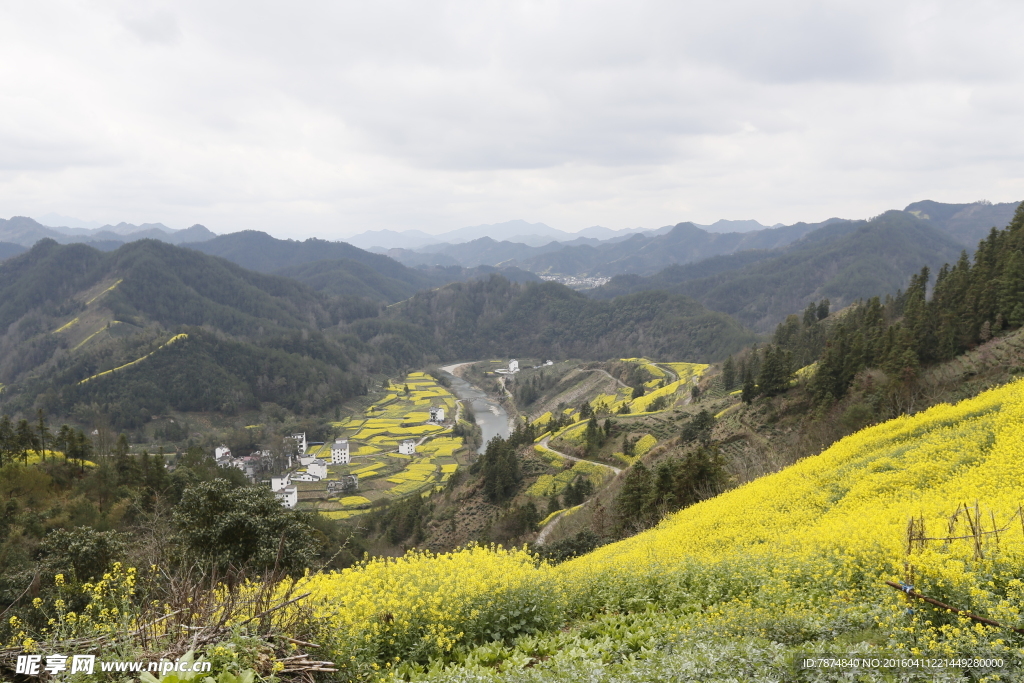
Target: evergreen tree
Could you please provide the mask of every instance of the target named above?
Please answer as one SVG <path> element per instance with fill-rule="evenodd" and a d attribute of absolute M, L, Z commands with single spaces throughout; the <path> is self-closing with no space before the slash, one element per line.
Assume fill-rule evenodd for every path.
<path fill-rule="evenodd" d="M 562 509 L 559 501 L 558 494 L 551 496 L 548 501 L 547 514 L 550 515 L 555 513 Z"/>
<path fill-rule="evenodd" d="M 741 399 L 744 403 L 749 404 L 751 403 L 756 394 L 756 387 L 752 375 L 749 370 L 748 370 L 745 376 L 741 395 Z"/>
<path fill-rule="evenodd" d="M 732 356 L 730 355 L 723 364 L 722 371 L 722 379 L 724 391 L 731 391 L 735 385 L 736 377 L 736 370 L 734 361 Z"/>
<path fill-rule="evenodd" d="M 761 367 L 761 373 L 757 381 L 759 393 L 766 396 L 774 396 L 784 392 L 789 388 L 790 377 L 792 373 L 787 355 L 782 349 L 769 345 L 764 349 L 764 360 Z"/>
<path fill-rule="evenodd" d="M 829 299 L 824 299 L 818 303 L 816 310 L 817 320 L 823 320 L 829 316 L 830 312 L 830 303 Z"/>
<path fill-rule="evenodd" d="M 817 313 L 817 307 L 815 303 L 810 303 L 804 312 L 802 320 L 804 328 L 812 327 L 818 320 Z"/>
<path fill-rule="evenodd" d="M 650 471 L 646 468 L 642 462 L 636 462 L 628 471 L 622 487 L 615 501 L 615 509 L 618 516 L 620 525 L 624 531 L 630 531 L 636 528 L 645 526 L 646 517 L 648 513 L 648 502 L 651 497 L 652 484 Z"/>

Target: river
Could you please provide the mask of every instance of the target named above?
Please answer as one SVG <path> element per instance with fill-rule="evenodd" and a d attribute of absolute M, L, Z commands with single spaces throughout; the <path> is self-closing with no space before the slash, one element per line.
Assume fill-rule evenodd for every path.
<path fill-rule="evenodd" d="M 478 448 L 478 453 L 482 453 L 490 439 L 497 435 L 508 438 L 510 431 L 510 422 L 506 411 L 498 402 L 488 397 L 484 391 L 452 372 L 462 363 L 441 368 L 451 376 L 451 391 L 460 399 L 467 400 L 475 416 L 476 422 L 480 427 L 482 432 L 482 445 Z"/>

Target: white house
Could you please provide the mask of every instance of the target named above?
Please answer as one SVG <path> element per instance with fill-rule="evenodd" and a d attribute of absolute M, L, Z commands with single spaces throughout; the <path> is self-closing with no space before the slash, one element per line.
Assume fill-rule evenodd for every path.
<path fill-rule="evenodd" d="M 276 493 L 281 491 L 290 484 L 290 474 L 285 474 L 281 476 L 271 476 L 271 490 Z"/>
<path fill-rule="evenodd" d="M 405 455 L 413 455 L 416 451 L 416 446 L 415 441 L 411 440 L 404 440 L 399 446 L 399 453 Z"/>
<path fill-rule="evenodd" d="M 297 505 L 298 499 L 298 492 L 297 487 L 293 485 L 289 485 L 278 491 L 275 494 L 278 498 L 283 506 L 290 509 L 294 509 Z"/>
<path fill-rule="evenodd" d="M 300 456 L 305 454 L 307 448 L 306 433 L 297 433 L 286 437 L 292 439 L 296 441 L 297 447 L 297 452 Z"/>
<path fill-rule="evenodd" d="M 515 373 L 519 371 L 519 362 L 515 359 L 510 359 L 508 367 L 508 371 L 511 375 L 511 373 Z"/>
<path fill-rule="evenodd" d="M 331 460 L 332 464 L 350 464 L 350 454 L 348 440 L 336 439 L 331 448 Z"/>
<path fill-rule="evenodd" d="M 298 458 L 299 462 L 301 466 L 307 466 L 311 464 L 316 460 L 317 460 L 316 456 L 310 455 L 305 455 L 307 456 L 302 456 Z"/>
<path fill-rule="evenodd" d="M 220 461 L 227 459 L 232 457 L 231 450 L 227 447 L 222 445 L 222 446 L 215 448 L 215 460 Z"/>
<path fill-rule="evenodd" d="M 323 479 L 327 477 L 327 463 L 323 460 L 317 459 L 307 467 L 307 473 L 311 474 L 319 479 Z"/>
<path fill-rule="evenodd" d="M 289 480 L 293 482 L 299 481 L 306 482 L 314 482 L 319 481 L 323 478 L 312 473 L 307 471 L 308 472 L 303 472 L 292 474 Z"/>
<path fill-rule="evenodd" d="M 445 416 L 445 412 L 443 407 L 432 407 L 429 409 L 430 417 L 430 422 L 439 424 L 443 422 Z"/>

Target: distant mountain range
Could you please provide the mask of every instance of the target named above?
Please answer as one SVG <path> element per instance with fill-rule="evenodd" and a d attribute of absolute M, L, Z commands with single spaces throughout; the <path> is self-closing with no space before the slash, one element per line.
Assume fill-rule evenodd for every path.
<path fill-rule="evenodd" d="M 608 231 L 604 228 L 592 228 L 562 240 L 552 240 L 542 244 L 512 237 L 502 238 L 496 235 L 539 226 L 551 230 L 542 224 L 510 223 L 494 234 L 465 241 L 415 246 L 408 242 L 402 246 L 389 249 L 374 248 L 411 267 L 439 265 L 473 267 L 484 265 L 515 267 L 541 275 L 598 278 L 627 274 L 652 275 L 669 266 L 698 262 L 704 259 L 755 249 L 779 249 L 794 243 L 817 230 L 842 219 L 834 218 L 823 222 L 765 227 L 756 221 L 719 221 L 709 227 L 686 222 L 652 231 Z M 902 211 L 926 222 L 970 251 L 994 227 L 1006 226 L 1019 203 L 944 204 L 928 200 L 911 204 Z M 492 226 L 477 226 L 445 234 L 466 238 Z"/>
<path fill-rule="evenodd" d="M 906 287 L 909 277 L 927 264 L 934 273 L 944 263 L 955 263 L 964 246 L 931 222 L 902 211 L 889 211 L 869 221 L 831 221 L 789 245 L 773 249 L 743 251 L 686 264 L 673 265 L 649 277 L 633 274 L 616 276 L 605 285 L 587 292 L 593 298 L 608 299 L 638 292 L 658 290 L 691 297 L 710 309 L 729 314 L 756 331 L 768 332 L 789 314 L 798 313 L 810 302 L 828 298 L 835 310 L 858 300 L 894 293 Z"/>
<path fill-rule="evenodd" d="M 598 241 L 625 237 L 645 230 L 641 228 L 614 230 L 600 226 L 593 226 L 574 233 L 559 230 L 542 223 L 529 223 L 520 219 L 502 223 L 471 226 L 433 235 L 417 230 L 398 231 L 384 230 L 364 232 L 345 239 L 349 243 L 365 249 L 373 249 L 381 251 L 397 248 L 416 250 L 433 245 L 444 245 L 461 244 L 485 237 L 498 241 L 506 241 L 538 247 L 553 242 L 570 242 L 579 238 L 587 238 Z M 662 228 L 650 232 L 668 229 Z"/>
<path fill-rule="evenodd" d="M 419 230 L 394 231 L 390 230 L 368 231 L 344 239 L 349 243 L 364 249 L 384 252 L 393 249 L 419 250 L 432 245 L 440 246 L 461 244 L 483 238 L 489 238 L 496 241 L 518 243 L 536 247 L 544 246 L 552 242 L 571 243 L 583 239 L 594 242 L 625 238 L 638 233 L 661 234 L 670 230 L 672 225 L 656 229 L 630 228 L 615 230 L 601 226 L 594 226 L 572 233 L 553 228 L 543 223 L 529 223 L 520 219 L 502 223 L 471 226 L 437 234 L 429 234 Z M 693 224 L 709 232 L 717 233 L 761 230 L 767 227 L 754 220 L 720 220 L 710 225 Z"/>
<path fill-rule="evenodd" d="M 16 216 L 9 219 L 0 219 L 0 242 L 9 242 L 28 248 L 40 240 L 48 238 L 62 244 L 79 243 L 86 243 L 105 251 L 110 251 L 125 243 L 143 239 L 155 239 L 172 244 L 178 244 L 205 241 L 217 236 L 199 223 L 183 230 L 175 230 L 158 223 L 135 225 L 122 222 L 117 225 L 107 225 L 97 228 L 67 227 L 53 227 L 44 225 L 31 218 Z"/>
<path fill-rule="evenodd" d="M 467 268 L 457 265 L 439 268 L 411 268 L 385 255 L 372 253 L 344 242 L 333 242 L 312 238 L 302 241 L 278 239 L 260 231 L 243 231 L 220 236 L 204 242 L 186 244 L 188 248 L 226 259 L 250 270 L 287 276 L 320 291 L 334 296 L 363 298 L 386 303 L 393 303 L 410 297 L 418 291 L 437 287 L 448 283 L 489 277 L 493 273 L 498 273 L 513 281 L 541 281 L 538 276 L 514 267 L 498 268 L 487 266 Z"/>

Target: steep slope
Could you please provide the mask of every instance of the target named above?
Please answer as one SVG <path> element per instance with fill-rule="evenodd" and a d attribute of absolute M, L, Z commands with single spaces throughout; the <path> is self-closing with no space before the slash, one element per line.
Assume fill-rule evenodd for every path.
<path fill-rule="evenodd" d="M 803 309 L 809 302 L 829 297 L 835 309 L 858 299 L 885 295 L 906 287 L 910 277 L 925 264 L 936 268 L 943 263 L 956 261 L 962 248 L 957 242 L 925 221 L 903 212 L 891 211 L 869 221 L 835 222 L 811 233 L 792 245 L 775 251 L 738 254 L 706 263 L 670 268 L 651 278 L 614 278 L 606 285 L 591 292 L 594 297 L 602 298 L 658 288 L 692 297 L 711 309 L 727 313 L 756 330 L 768 331 L 787 315 Z"/>
<path fill-rule="evenodd" d="M 28 412 L 38 405 L 60 416 L 83 406 L 98 406 L 120 426 L 133 426 L 164 409 L 233 411 L 271 400 L 297 412 L 323 411 L 362 390 L 364 380 L 356 356 L 364 363 L 389 363 L 376 349 L 333 329 L 345 312 L 342 304 L 289 279 L 251 272 L 225 261 L 153 240 L 135 241 L 107 254 L 81 244 L 63 246 L 44 239 L 28 252 L 0 264 L 0 381 L 7 386 L 1 397 L 7 410 Z"/>
<path fill-rule="evenodd" d="M 301 588 L 313 592 L 313 614 L 329 625 L 337 658 L 350 676 L 390 664 L 429 681 L 725 680 L 786 681 L 838 680 L 834 673 L 800 667 L 805 657 L 867 658 L 856 680 L 935 680 L 928 663 L 871 664 L 872 658 L 939 659 L 943 669 L 955 658 L 995 659 L 988 673 L 1020 671 L 1019 594 L 1024 543 L 1019 502 L 1024 490 L 1020 445 L 1024 440 L 1024 382 L 1015 383 L 953 406 L 947 405 L 867 428 L 786 469 L 682 510 L 650 530 L 557 566 L 536 562 L 529 553 L 473 546 L 442 555 L 411 553 L 400 559 L 379 559 L 336 573 L 313 577 Z M 963 612 L 921 601 L 922 594 Z M 424 677 L 421 662 L 429 657 L 434 662 Z"/>

